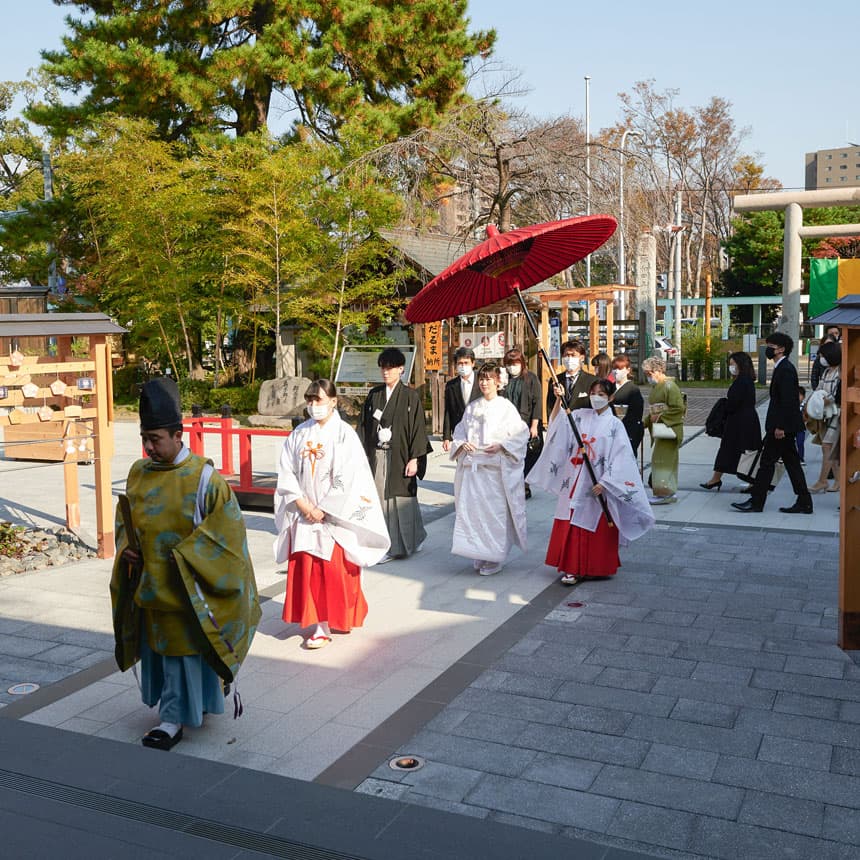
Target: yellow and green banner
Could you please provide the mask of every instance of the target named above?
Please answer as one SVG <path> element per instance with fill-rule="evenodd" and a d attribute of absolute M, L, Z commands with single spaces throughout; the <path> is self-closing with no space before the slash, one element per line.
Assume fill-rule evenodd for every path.
<path fill-rule="evenodd" d="M 860 294 L 860 259 L 818 258 L 811 258 L 810 263 L 810 281 L 808 313 L 810 318 L 826 312 L 834 307 L 838 299 L 846 295 Z"/>

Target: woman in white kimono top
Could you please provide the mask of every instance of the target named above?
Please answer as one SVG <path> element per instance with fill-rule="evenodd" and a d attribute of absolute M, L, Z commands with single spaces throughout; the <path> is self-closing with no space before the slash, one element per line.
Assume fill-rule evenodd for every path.
<path fill-rule="evenodd" d="M 303 645 L 314 650 L 331 642 L 331 629 L 347 632 L 362 624 L 368 609 L 360 584 L 361 567 L 375 565 L 389 549 L 390 541 L 378 496 L 363 448 L 354 430 L 341 420 L 336 408 L 336 388 L 329 380 L 321 379 L 311 384 L 304 395 L 311 418 L 297 427 L 284 443 L 278 467 L 278 480 L 275 498 L 275 523 L 278 534 L 274 546 L 277 563 L 289 562 L 283 620 L 312 628 Z"/>
<path fill-rule="evenodd" d="M 526 545 L 525 487 L 522 470 L 530 431 L 512 403 L 499 395 L 500 370 L 495 364 L 485 364 L 478 373 L 477 380 L 482 396 L 467 405 L 463 418 L 454 430 L 450 455 L 457 463 L 454 486 L 456 511 L 452 553 L 474 560 L 474 566 L 479 575 L 489 575 L 499 572 L 514 542 L 524 550 Z"/>
<path fill-rule="evenodd" d="M 624 425 L 611 412 L 609 405 L 615 390 L 615 384 L 606 378 L 593 382 L 589 390 L 591 409 L 578 409 L 572 413 L 597 479 L 597 484 L 592 482 L 566 414 L 557 408 L 549 424 L 545 446 L 538 461 L 528 475 L 529 482 L 557 496 L 555 516 L 545 563 L 559 569 L 562 584 L 571 585 L 581 578 L 613 576 L 620 565 L 618 551 L 619 541 L 627 543 L 641 536 L 654 524 L 654 518 Z M 605 498 L 612 521 L 611 527 L 604 515 L 599 496 Z"/>

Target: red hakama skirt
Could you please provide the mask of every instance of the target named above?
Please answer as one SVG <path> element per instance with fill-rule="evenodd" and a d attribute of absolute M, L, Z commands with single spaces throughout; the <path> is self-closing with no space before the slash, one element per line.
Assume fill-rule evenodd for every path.
<path fill-rule="evenodd" d="M 299 624 L 306 627 L 325 621 L 335 630 L 348 632 L 354 627 L 361 627 L 367 614 L 368 605 L 362 592 L 360 578 L 361 568 L 347 560 L 341 547 L 335 543 L 331 559 L 327 561 L 305 552 L 293 553 L 289 559 L 283 617 L 284 622 Z"/>
<path fill-rule="evenodd" d="M 555 567 L 562 573 L 568 573 L 583 577 L 606 577 L 614 575 L 620 565 L 618 528 L 608 526 L 605 516 L 602 512 L 595 532 L 591 532 L 572 524 L 568 520 L 556 519 L 554 521 L 546 556 L 545 563 Z"/>

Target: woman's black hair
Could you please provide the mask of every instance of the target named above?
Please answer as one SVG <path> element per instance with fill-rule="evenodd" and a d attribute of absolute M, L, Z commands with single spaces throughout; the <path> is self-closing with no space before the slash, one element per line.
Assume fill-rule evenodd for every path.
<path fill-rule="evenodd" d="M 305 401 L 318 397 L 321 393 L 325 394 L 328 398 L 337 398 L 337 392 L 335 384 L 331 381 L 325 378 L 321 378 L 311 383 L 305 392 L 304 397 Z"/>
<path fill-rule="evenodd" d="M 589 394 L 593 394 L 595 387 L 601 387 L 609 397 L 613 396 L 616 391 L 617 387 L 613 381 L 607 378 L 598 378 L 592 382 L 589 388 Z"/>
<path fill-rule="evenodd" d="M 739 351 L 730 354 L 728 361 L 734 361 L 738 368 L 738 377 L 747 377 L 752 379 L 756 379 L 756 372 L 751 357 L 745 352 Z"/>
<path fill-rule="evenodd" d="M 839 343 L 834 341 L 828 341 L 821 344 L 818 351 L 819 356 L 823 357 L 827 362 L 830 367 L 838 367 L 841 363 L 841 347 Z"/>

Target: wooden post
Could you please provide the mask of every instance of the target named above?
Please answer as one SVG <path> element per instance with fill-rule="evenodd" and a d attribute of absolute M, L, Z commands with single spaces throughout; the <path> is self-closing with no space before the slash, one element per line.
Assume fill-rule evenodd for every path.
<path fill-rule="evenodd" d="M 75 422 L 72 420 L 64 422 L 63 438 L 69 442 L 64 441 L 64 486 L 66 525 L 70 531 L 77 531 L 80 527 L 81 520 L 80 513 L 79 490 L 77 456 L 74 440 L 76 433 Z M 73 448 L 72 453 L 67 453 L 65 449 L 66 444 L 71 444 Z"/>
<path fill-rule="evenodd" d="M 112 388 L 111 374 L 112 368 L 110 344 L 106 336 L 90 336 L 90 355 L 95 364 L 95 389 L 96 415 L 94 425 L 94 446 L 96 501 L 97 554 L 99 558 L 112 558 L 115 552 L 114 519 L 111 474 L 111 459 L 113 455 L 113 429 L 111 396 Z"/>
<path fill-rule="evenodd" d="M 606 342 L 606 352 L 611 358 L 614 354 L 614 303 L 612 299 L 607 299 L 605 303 L 606 310 L 605 312 Z"/>
<path fill-rule="evenodd" d="M 541 313 L 540 336 L 540 344 L 545 351 L 549 352 L 549 300 L 541 297 Z M 541 400 L 542 422 L 546 426 L 548 419 L 546 405 L 548 391 L 551 380 L 541 373 L 541 388 L 542 396 Z"/>
<path fill-rule="evenodd" d="M 710 333 L 711 327 L 710 323 L 712 311 L 712 294 L 713 290 L 711 273 L 707 273 L 705 279 L 705 329 L 706 351 L 710 354 L 711 346 L 711 337 Z M 712 373 L 712 369 L 707 377 L 711 379 Z"/>
<path fill-rule="evenodd" d="M 838 645 L 845 650 L 860 650 L 860 536 L 860 480 L 853 479 L 860 474 L 860 328 L 842 327 L 842 359 L 841 396 L 842 404 L 839 479 L 840 483 L 839 576 Z"/>
<path fill-rule="evenodd" d="M 589 359 L 599 351 L 599 333 L 600 323 L 597 311 L 597 303 L 590 299 L 587 303 L 587 308 L 589 331 L 589 350 L 592 354 L 587 358 Z"/>
<path fill-rule="evenodd" d="M 424 337 L 424 325 L 417 324 L 413 326 L 413 331 L 415 350 L 415 356 L 413 372 L 414 386 L 420 390 L 425 383 L 425 360 Z"/>

